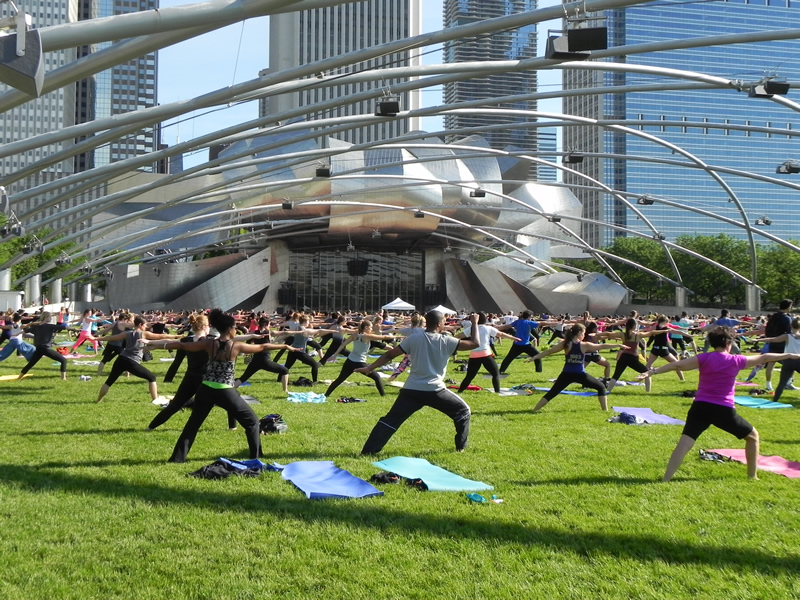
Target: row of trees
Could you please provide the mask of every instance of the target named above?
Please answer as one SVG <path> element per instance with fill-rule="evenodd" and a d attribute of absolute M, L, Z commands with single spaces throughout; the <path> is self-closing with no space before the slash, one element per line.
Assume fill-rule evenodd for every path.
<path fill-rule="evenodd" d="M 690 304 L 725 307 L 745 304 L 746 292 L 744 284 L 713 266 L 682 252 L 672 251 L 673 258 L 680 272 L 684 285 L 694 292 Z M 761 299 L 764 307 L 776 305 L 782 298 L 800 299 L 800 254 L 782 245 L 757 245 L 757 284 L 768 291 Z M 674 243 L 719 263 L 749 279 L 751 273 L 749 243 L 724 234 L 714 236 L 684 235 L 677 238 Z M 636 237 L 618 237 L 605 251 L 630 260 L 672 279 L 677 279 L 661 244 L 654 240 Z M 634 267 L 609 259 L 609 263 L 635 293 L 634 297 L 647 302 L 672 304 L 675 298 L 674 287 Z M 603 268 L 592 259 L 564 261 L 571 265 L 589 271 L 604 272 Z"/>
<path fill-rule="evenodd" d="M 43 266 L 49 263 L 53 263 L 63 252 L 67 254 L 74 244 L 70 243 L 62 244 L 48 249 L 42 253 L 36 251 L 29 254 L 24 254 L 23 249 L 34 241 L 33 234 L 21 237 L 12 237 L 0 242 L 0 264 L 4 264 L 20 254 L 27 257 L 23 260 L 11 267 L 11 275 L 12 283 L 21 279 L 27 275 L 37 271 Z M 55 277 L 71 268 L 71 264 L 62 264 L 53 266 L 43 273 L 42 279 L 46 280 Z M 13 285 L 13 289 L 22 290 L 23 284 Z M 45 236 L 48 231 L 39 231 L 40 235 Z"/>
<path fill-rule="evenodd" d="M 685 286 L 695 292 L 689 303 L 694 305 L 723 306 L 742 306 L 745 302 L 745 286 L 731 276 L 714 267 L 683 252 L 673 251 L 673 256 Z M 779 244 L 757 246 L 757 283 L 768 292 L 761 298 L 764 307 L 776 305 L 784 297 L 800 302 L 800 254 Z M 750 279 L 750 256 L 748 242 L 723 234 L 714 236 L 686 235 L 676 238 L 675 243 L 721 264 Z M 672 279 L 676 279 L 662 246 L 657 241 L 638 237 L 619 237 L 603 250 L 641 265 Z M 610 258 L 609 263 L 635 293 L 634 298 L 650 303 L 672 304 L 675 298 L 674 287 L 641 270 Z M 16 281 L 50 263 L 64 252 L 68 254 L 72 244 L 63 244 L 41 253 L 34 252 L 12 267 L 12 281 Z M 32 241 L 32 235 L 19 238 L 10 238 L 0 243 L 0 265 L 23 253 L 24 246 Z M 591 258 L 563 261 L 573 266 L 587 271 L 604 272 L 603 267 Z M 52 267 L 42 275 L 45 281 L 73 267 L 69 263 Z"/>

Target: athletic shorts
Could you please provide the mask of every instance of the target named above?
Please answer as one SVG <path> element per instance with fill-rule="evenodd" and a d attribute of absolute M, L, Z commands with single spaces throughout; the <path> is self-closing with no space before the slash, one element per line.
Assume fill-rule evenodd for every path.
<path fill-rule="evenodd" d="M 768 353 L 784 353 L 786 344 L 785 342 L 770 342 L 768 345 Z"/>
<path fill-rule="evenodd" d="M 586 364 L 591 363 L 597 363 L 601 360 L 601 356 L 598 354 L 591 354 L 588 353 L 584 354 L 584 361 Z"/>
<path fill-rule="evenodd" d="M 739 439 L 747 437 L 754 429 L 750 423 L 736 413 L 735 408 L 702 401 L 695 401 L 688 412 L 685 426 L 682 433 L 695 440 L 709 427 L 713 425 Z"/>
<path fill-rule="evenodd" d="M 651 354 L 661 358 L 665 358 L 670 355 L 668 346 L 653 346 L 651 349 Z"/>

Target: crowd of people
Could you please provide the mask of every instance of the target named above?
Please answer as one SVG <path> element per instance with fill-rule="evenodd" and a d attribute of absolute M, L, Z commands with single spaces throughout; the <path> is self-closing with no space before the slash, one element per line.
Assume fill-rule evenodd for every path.
<path fill-rule="evenodd" d="M 517 357 L 525 355 L 540 373 L 543 359 L 558 354 L 564 356 L 563 370 L 533 410 L 539 412 L 569 385 L 577 384 L 596 392 L 602 410 L 607 410 L 607 396 L 630 367 L 650 392 L 652 376 L 674 370 L 682 381 L 684 371 L 699 370 L 699 386 L 680 439 L 668 463 L 664 481 L 670 480 L 701 433 L 713 425 L 745 441 L 749 476 L 755 477 L 760 435 L 751 425 L 737 414 L 733 402 L 736 377 L 743 369 L 752 369 L 751 381 L 763 366 L 768 391 L 772 389 L 772 367 L 780 361 L 782 367 L 774 398 L 777 402 L 785 390 L 794 388 L 791 376 L 800 370 L 800 319 L 791 317 L 792 301 L 784 300 L 772 316 L 732 318 L 726 309 L 717 317 L 656 315 L 594 318 L 590 315 L 532 315 L 531 311 L 501 315 L 481 313 L 446 315 L 436 311 L 406 317 L 349 313 L 316 314 L 290 311 L 283 315 L 207 310 L 177 313 L 155 311 L 139 316 L 123 309 L 107 315 L 91 308 L 74 318 L 63 307 L 56 316 L 44 311 L 29 315 L 20 311 L 7 311 L 0 333 L 7 344 L 0 352 L 0 361 L 18 353 L 27 360 L 18 377 L 22 378 L 45 356 L 57 362 L 62 380 L 67 378 L 67 355 L 88 343 L 99 358 L 98 376 L 112 360 L 110 373 L 98 391 L 97 402 L 102 402 L 122 374 L 145 379 L 151 399 L 159 399 L 156 377 L 143 363 L 152 348 L 177 352 L 164 380 L 172 383 L 184 359 L 188 365 L 174 397 L 146 427 L 153 431 L 185 407 L 193 408 L 169 460 L 184 463 L 200 427 L 215 405 L 227 411 L 229 428 L 243 427 L 252 459 L 261 456 L 258 418 L 236 389 L 262 370 L 275 374 L 284 392 L 288 392 L 290 371 L 299 364 L 309 368 L 311 385 L 317 383 L 320 366 L 344 356 L 340 372 L 324 392 L 329 397 L 354 373 L 370 378 L 381 396 L 385 396 L 384 381 L 377 371 L 402 356 L 388 380 L 393 381 L 410 368 L 399 394 L 387 413 L 374 426 L 361 450 L 364 455 L 380 452 L 403 422 L 427 405 L 447 415 L 454 423 L 456 451 L 467 448 L 472 411 L 462 397 L 482 367 L 489 373 L 494 393 L 501 393 L 500 381 Z M 448 363 L 459 352 L 469 352 L 461 384 L 446 378 Z M 55 346 L 56 335 L 67 332 L 77 335 L 75 342 Z M 239 354 L 250 357 L 242 375 L 236 377 L 236 361 Z M 495 343 L 511 342 L 499 367 Z M 371 352 L 384 351 L 371 365 L 367 362 Z M 596 365 L 604 371 L 596 377 L 586 370 Z M 613 364 L 601 351 L 617 353 Z M 742 356 L 742 347 L 757 354 Z M 550 334 L 550 348 L 541 340 Z"/>

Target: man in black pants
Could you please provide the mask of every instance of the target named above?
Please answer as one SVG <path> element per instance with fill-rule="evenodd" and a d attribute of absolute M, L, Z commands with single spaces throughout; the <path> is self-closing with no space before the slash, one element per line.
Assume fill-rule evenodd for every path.
<path fill-rule="evenodd" d="M 541 323 L 530 320 L 531 314 L 528 310 L 521 312 L 520 318 L 513 322 L 511 326 L 514 330 L 514 335 L 519 339 L 514 341 L 506 356 L 502 362 L 500 368 L 500 373 L 504 374 L 511 363 L 518 355 L 525 354 L 530 357 L 536 357 L 539 353 L 537 349 L 531 344 L 531 337 Z M 542 363 L 540 359 L 535 359 L 535 368 L 536 372 L 542 372 Z M 548 325 L 552 323 L 548 322 L 543 325 Z"/>
<path fill-rule="evenodd" d="M 444 315 L 436 310 L 426 313 L 426 331 L 422 334 L 409 336 L 398 345 L 385 353 L 371 365 L 354 370 L 368 376 L 372 371 L 391 361 L 394 357 L 409 354 L 413 365 L 411 373 L 388 413 L 378 421 L 364 445 L 361 455 L 377 454 L 406 420 L 426 405 L 444 413 L 452 419 L 456 430 L 455 439 L 456 451 L 463 451 L 467 445 L 471 414 L 469 406 L 458 395 L 447 389 L 444 380 L 448 359 L 458 351 L 473 350 L 480 345 L 481 331 L 477 326 L 478 314 L 472 314 L 469 318 L 472 325 L 469 337 L 461 340 L 441 333 L 444 323 Z"/>
<path fill-rule="evenodd" d="M 791 317 L 788 313 L 792 310 L 793 302 L 789 299 L 784 299 L 779 304 L 779 310 L 770 316 L 766 324 L 765 333 L 765 337 L 777 337 L 783 334 L 792 334 Z M 775 364 L 774 362 L 770 362 L 765 365 L 766 391 L 772 391 L 772 374 Z M 785 353 L 786 342 L 770 342 L 768 352 L 771 353 Z M 797 389 L 790 380 L 784 389 Z"/>

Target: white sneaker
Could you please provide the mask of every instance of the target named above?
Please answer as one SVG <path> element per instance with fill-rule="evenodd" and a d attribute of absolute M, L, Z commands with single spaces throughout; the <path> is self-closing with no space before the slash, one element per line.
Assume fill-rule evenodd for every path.
<path fill-rule="evenodd" d="M 771 383 L 768 383 L 765 388 L 766 390 L 771 392 L 774 391 Z"/>
<path fill-rule="evenodd" d="M 799 389 L 800 389 L 791 383 L 788 383 L 785 387 L 784 389 L 786 390 L 790 390 L 795 391 Z"/>

